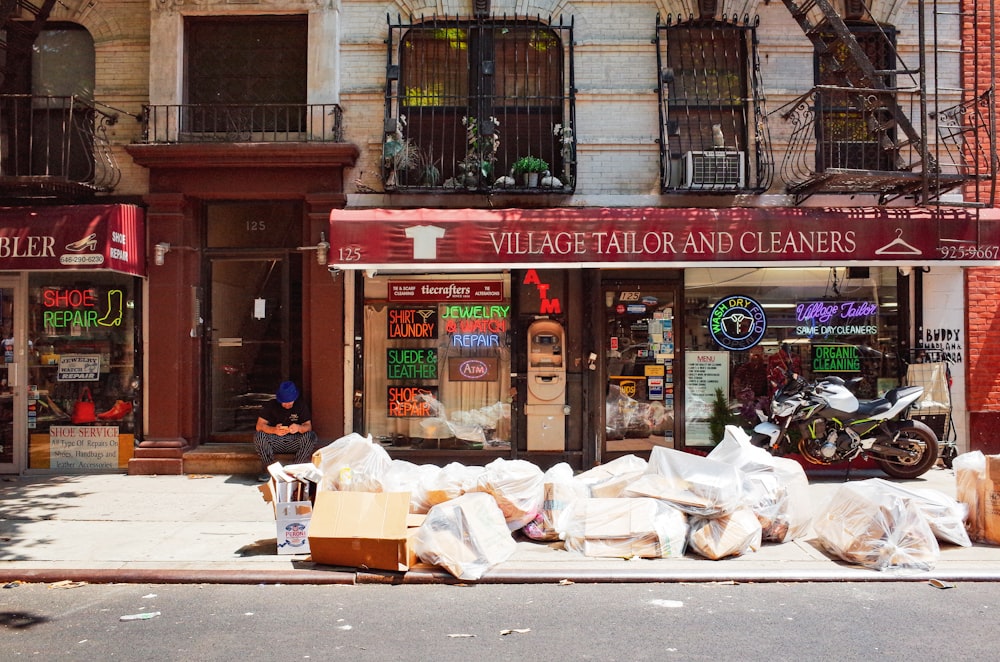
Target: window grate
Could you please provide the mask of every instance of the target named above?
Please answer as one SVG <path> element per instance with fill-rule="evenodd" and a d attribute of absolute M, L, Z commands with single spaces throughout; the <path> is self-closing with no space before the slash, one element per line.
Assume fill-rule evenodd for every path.
<path fill-rule="evenodd" d="M 387 190 L 481 191 L 526 190 L 520 167 L 529 156 L 544 163 L 539 192 L 572 192 L 575 180 L 574 100 L 572 93 L 572 25 L 551 21 L 498 18 L 467 19 L 434 17 L 416 22 L 390 21 L 384 119 L 382 178 Z"/>
<path fill-rule="evenodd" d="M 755 38 L 756 20 L 736 21 L 701 19 L 671 21 L 657 26 L 657 52 L 659 68 L 661 171 L 662 191 L 667 192 L 728 191 L 763 191 L 769 186 L 773 169 Z"/>

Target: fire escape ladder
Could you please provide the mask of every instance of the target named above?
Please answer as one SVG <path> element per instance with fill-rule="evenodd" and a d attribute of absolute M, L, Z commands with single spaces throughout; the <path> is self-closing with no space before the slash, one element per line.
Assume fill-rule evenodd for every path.
<path fill-rule="evenodd" d="M 10 85 L 23 67 L 24 58 L 31 57 L 31 46 L 44 27 L 57 0 L 43 0 L 39 5 L 29 0 L 0 0 L 0 90 L 11 89 Z"/>
<path fill-rule="evenodd" d="M 909 145 L 917 154 L 926 155 L 922 136 L 912 125 L 903 109 L 899 104 L 894 90 L 886 85 L 885 80 L 897 74 L 911 74 L 915 71 L 877 70 L 864 50 L 829 0 L 806 0 L 798 4 L 795 0 L 782 1 L 813 44 L 819 56 L 827 60 L 831 72 L 840 78 L 838 85 L 855 90 L 858 108 L 870 107 L 873 100 L 877 103 L 877 107 L 887 115 L 889 121 L 905 138 L 897 137 L 894 143 L 885 147 L 894 151 Z M 833 42 L 844 47 L 836 49 L 830 48 L 829 38 L 831 33 L 835 36 Z M 884 130 L 891 127 L 884 125 L 877 128 Z M 908 167 L 912 169 L 918 164 L 912 162 Z M 887 135 L 885 131 L 880 131 L 881 135 Z"/>

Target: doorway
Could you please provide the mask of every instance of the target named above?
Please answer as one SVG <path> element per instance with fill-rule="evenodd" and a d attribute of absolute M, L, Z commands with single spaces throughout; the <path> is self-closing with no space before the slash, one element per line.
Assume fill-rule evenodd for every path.
<path fill-rule="evenodd" d="M 297 255 L 220 257 L 209 259 L 210 308 L 206 338 L 209 382 L 207 387 L 209 415 L 205 419 L 209 424 L 208 436 L 211 441 L 246 442 L 252 436 L 260 409 L 264 402 L 272 398 L 278 384 L 288 378 L 301 384 L 301 261 Z"/>
<path fill-rule="evenodd" d="M 205 299 L 208 303 L 203 342 L 204 372 L 204 437 L 211 442 L 251 442 L 259 412 L 264 402 L 272 398 L 279 382 L 290 379 L 302 384 L 302 258 L 296 247 L 301 243 L 302 209 L 300 204 L 286 201 L 232 201 L 207 203 L 205 209 Z"/>
<path fill-rule="evenodd" d="M 2 341 L 4 369 L 0 374 L 0 474 L 19 473 L 23 462 L 22 454 L 26 446 L 26 416 L 17 412 L 26 412 L 24 380 L 28 358 L 26 334 L 22 320 L 23 311 L 18 278 L 0 278 L 0 328 L 3 334 Z"/>
<path fill-rule="evenodd" d="M 675 344 L 676 321 L 679 286 L 668 282 L 629 281 L 605 281 L 602 286 L 604 348 L 605 402 L 604 446 L 601 455 L 606 459 L 625 453 L 649 451 L 654 446 L 675 447 L 677 420 L 675 413 L 675 357 L 679 351 Z"/>

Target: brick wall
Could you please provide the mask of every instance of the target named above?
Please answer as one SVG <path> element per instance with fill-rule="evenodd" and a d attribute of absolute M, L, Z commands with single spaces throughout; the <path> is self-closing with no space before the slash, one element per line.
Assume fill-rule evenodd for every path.
<path fill-rule="evenodd" d="M 967 390 L 970 450 L 980 450 L 991 453 L 1000 452 L 1000 399 L 1000 304 L 996 293 L 1000 290 L 1000 268 L 971 268 L 966 271 L 966 325 L 968 336 Z"/>

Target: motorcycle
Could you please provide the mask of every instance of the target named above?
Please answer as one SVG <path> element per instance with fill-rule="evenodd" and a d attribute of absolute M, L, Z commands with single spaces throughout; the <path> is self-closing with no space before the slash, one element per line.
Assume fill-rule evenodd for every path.
<path fill-rule="evenodd" d="M 809 384 L 798 375 L 792 375 L 786 383 L 776 391 L 771 403 L 769 416 L 758 410 L 761 422 L 754 427 L 750 443 L 766 449 L 774 455 L 782 455 L 795 449 L 790 433 L 791 424 L 796 424 L 799 435 L 797 449 L 807 461 L 820 465 L 831 465 L 852 460 L 860 456 L 872 458 L 882 471 L 894 478 L 915 478 L 925 473 L 937 462 L 939 451 L 938 440 L 934 432 L 922 422 L 899 418 L 924 392 L 923 386 L 908 386 L 891 389 L 883 397 L 872 400 L 859 400 L 849 387 L 849 382 L 832 375 Z"/>

